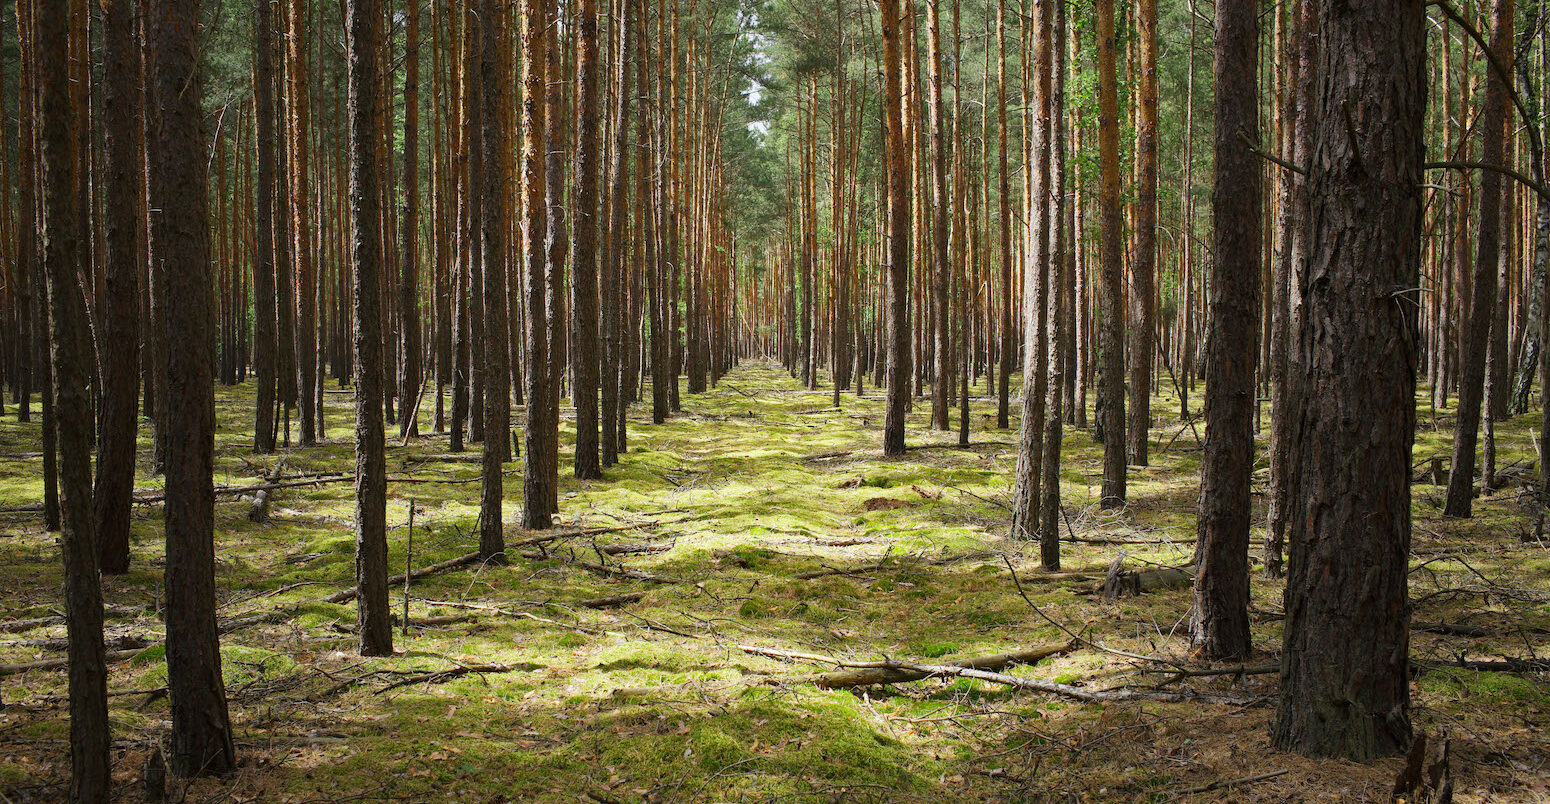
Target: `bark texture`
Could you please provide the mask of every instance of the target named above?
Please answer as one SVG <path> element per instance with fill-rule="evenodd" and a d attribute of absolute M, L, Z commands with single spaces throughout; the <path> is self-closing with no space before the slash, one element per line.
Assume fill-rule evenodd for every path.
<path fill-rule="evenodd" d="M 1121 218 L 1118 140 L 1118 111 L 1113 0 L 1097 0 L 1097 38 L 1099 78 L 1099 135 L 1100 169 L 1099 207 L 1101 231 L 1099 292 L 1101 325 L 1099 331 L 1099 420 L 1104 448 L 1104 472 L 1100 503 L 1105 508 L 1124 506 L 1126 500 L 1125 339 L 1122 222 Z"/>
<path fill-rule="evenodd" d="M 103 606 L 93 525 L 91 460 L 92 424 L 89 386 L 92 360 L 87 309 L 76 278 L 79 258 L 89 244 L 80 241 L 74 190 L 78 181 L 76 139 L 79 122 L 70 98 L 68 60 L 69 4 L 63 0 L 41 0 L 33 6 L 41 162 L 43 268 L 46 279 L 49 354 L 52 382 L 52 409 L 58 426 L 53 434 L 58 453 L 58 501 L 64 576 L 65 609 L 68 638 L 71 784 L 69 797 L 76 802 L 107 802 L 111 792 L 106 676 L 102 630 Z"/>
<path fill-rule="evenodd" d="M 1206 425 L 1198 515 L 1192 646 L 1198 656 L 1214 660 L 1243 659 L 1250 653 L 1248 547 L 1252 506 L 1250 484 L 1254 458 L 1255 360 L 1259 350 L 1261 253 L 1261 162 L 1249 145 L 1259 141 L 1257 67 L 1259 58 L 1258 4 L 1252 0 L 1219 0 L 1215 22 L 1215 171 L 1212 244 L 1215 262 L 1210 281 L 1204 413 Z"/>
<path fill-rule="evenodd" d="M 909 176 L 905 158 L 909 148 L 904 136 L 902 90 L 903 60 L 902 56 L 900 0 L 881 0 L 881 13 L 885 82 L 885 154 L 888 200 L 887 283 L 888 305 L 887 342 L 887 395 L 883 449 L 885 455 L 897 456 L 905 453 L 904 428 L 910 396 L 911 370 L 909 304 L 908 294 L 909 266 L 908 262 L 910 210 L 908 198 Z"/>
<path fill-rule="evenodd" d="M 1296 466 L 1288 535 L 1290 554 L 1279 700 L 1271 736 L 1276 747 L 1316 756 L 1343 756 L 1360 761 L 1403 752 L 1410 742 L 1407 563 L 1411 535 L 1410 464 L 1415 418 L 1415 375 L 1420 348 L 1414 305 L 1406 296 L 1419 284 L 1423 129 L 1426 96 L 1424 3 L 1419 0 L 1318 0 L 1322 37 L 1309 180 L 1310 234 L 1303 321 L 1297 349 L 1307 373 L 1293 449 Z"/>
<path fill-rule="evenodd" d="M 376 126 L 379 117 L 380 60 L 384 11 L 381 0 L 348 0 L 346 11 L 348 65 L 349 185 L 352 245 L 354 325 L 353 340 L 353 379 L 355 387 L 356 491 L 356 567 L 361 653 L 366 656 L 391 655 L 392 643 L 387 584 L 386 486 L 382 370 L 382 251 L 379 179 L 381 174 Z"/>
<path fill-rule="evenodd" d="M 507 272 L 506 227 L 509 219 L 502 155 L 506 114 L 506 43 L 501 4 L 493 0 L 483 0 L 479 13 L 482 104 L 481 171 L 482 215 L 481 262 L 484 273 L 486 323 L 485 376 L 484 432 L 479 526 L 481 556 L 486 560 L 502 560 L 504 551 L 502 462 L 506 461 L 510 410 L 510 379 L 507 348 L 506 280 Z"/>
<path fill-rule="evenodd" d="M 101 299 L 103 327 L 100 349 L 101 385 L 96 476 L 93 493 L 94 527 L 102 572 L 122 575 L 129 569 L 130 508 L 134 482 L 139 383 L 138 328 L 140 296 L 140 203 L 144 188 L 140 176 L 139 107 L 137 39 L 134 28 L 135 3 L 124 0 L 103 7 L 103 70 L 104 188 L 108 246 L 104 254 L 106 293 Z"/>
<path fill-rule="evenodd" d="M 214 444 L 213 345 L 214 320 L 209 242 L 207 177 L 197 36 L 198 0 L 161 0 L 151 5 L 152 103 L 159 112 L 149 145 L 152 182 L 152 208 L 159 211 L 156 229 L 157 256 L 163 263 L 169 296 L 165 315 L 167 354 L 166 395 L 167 447 L 165 521 L 166 525 L 166 656 L 172 728 L 169 762 L 174 772 L 183 776 L 225 773 L 235 768 L 235 756 L 223 680 L 215 609 L 213 451 Z"/>

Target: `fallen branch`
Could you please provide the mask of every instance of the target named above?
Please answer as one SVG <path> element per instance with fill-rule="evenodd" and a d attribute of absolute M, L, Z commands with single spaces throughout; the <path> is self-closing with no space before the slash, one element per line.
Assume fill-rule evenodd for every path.
<path fill-rule="evenodd" d="M 1461 657 L 1454 661 L 1415 660 L 1417 665 L 1425 667 L 1453 667 L 1486 672 L 1531 673 L 1550 672 L 1550 659 L 1538 659 L 1508 658 L 1500 660 L 1466 660 Z"/>
<path fill-rule="evenodd" d="M 1492 636 L 1492 631 L 1486 628 L 1464 624 L 1434 623 L 1412 622 L 1411 626 L 1412 630 L 1453 636 L 1477 638 Z"/>
<path fill-rule="evenodd" d="M 633 526 L 609 526 L 569 532 L 548 533 L 530 537 L 507 543 L 507 548 L 544 544 L 567 538 L 573 538 L 632 529 Z M 411 572 L 408 579 L 412 581 L 479 562 L 481 555 L 477 552 L 472 552 Z M 355 597 L 356 586 L 323 598 L 323 602 L 342 603 Z M 401 585 L 405 580 L 405 574 L 401 573 L 388 578 L 388 586 Z M 521 553 L 522 557 L 534 560 L 541 560 L 547 557 L 537 553 Z"/>
<path fill-rule="evenodd" d="M 1179 791 L 1181 795 L 1189 795 L 1229 788 L 1234 786 L 1250 784 L 1275 778 L 1287 774 L 1289 770 L 1284 769 L 1230 780 L 1219 780 L 1205 785 L 1188 788 Z"/>
<path fill-rule="evenodd" d="M 888 668 L 920 673 L 924 676 L 967 677 L 1027 690 L 1060 696 L 1087 703 L 1107 703 L 1138 700 L 1173 703 L 1196 702 L 1240 706 L 1258 705 L 1263 698 L 1241 698 L 1188 692 L 1168 693 L 1124 688 L 1104 690 L 1090 690 L 1069 685 L 959 666 L 890 662 L 883 665 Z"/>
<path fill-rule="evenodd" d="M 64 615 L 50 615 L 42 617 L 9 621 L 0 623 L 0 633 L 19 633 L 38 628 L 54 625 L 61 625 L 65 623 Z M 135 607 L 118 607 L 114 606 L 104 608 L 104 618 L 109 619 L 135 617 L 145 613 L 146 609 Z"/>
<path fill-rule="evenodd" d="M 1165 538 L 1145 540 L 1133 540 L 1111 537 L 1091 537 L 1070 535 L 1061 538 L 1061 541 L 1086 544 L 1127 546 L 1132 545 L 1189 544 L 1194 544 L 1196 540 L 1194 537 L 1175 538 Z"/>
<path fill-rule="evenodd" d="M 657 583 L 670 584 L 683 583 L 682 579 L 649 573 L 624 567 L 611 566 L 589 562 L 583 560 L 560 555 L 558 553 L 546 554 L 528 552 L 519 554 L 526 559 L 536 561 L 551 559 L 558 559 L 598 574 L 621 577 Z"/>
<path fill-rule="evenodd" d="M 753 654 L 839 666 L 848 669 L 795 679 L 800 682 L 808 682 L 825 689 L 837 689 L 914 681 L 925 678 L 932 673 L 904 668 L 890 661 L 872 662 L 849 662 L 832 657 L 753 646 L 739 645 L 740 650 Z M 999 670 L 1015 664 L 1033 664 L 1047 657 L 1068 652 L 1076 647 L 1075 641 L 1036 647 L 1021 651 L 958 660 L 947 665 L 962 669 Z"/>
<path fill-rule="evenodd" d="M 582 600 L 574 604 L 581 607 L 599 609 L 618 607 L 630 603 L 637 602 L 645 596 L 643 592 L 630 593 Z"/>
<path fill-rule="evenodd" d="M 600 545 L 596 546 L 597 551 L 607 555 L 617 555 L 665 552 L 672 549 L 672 545 L 662 544 L 657 545 L 649 544 L 621 544 L 617 545 Z"/>
<path fill-rule="evenodd" d="M 408 573 L 409 579 L 414 580 L 426 577 L 457 568 L 480 562 L 480 553 L 473 552 Z M 322 599 L 326 603 L 342 603 L 356 597 L 358 588 L 353 586 Z M 388 586 L 403 584 L 405 578 L 404 574 L 398 574 L 388 579 Z"/>
<path fill-rule="evenodd" d="M 1172 675 L 1166 680 L 1159 682 L 1158 686 L 1164 686 L 1177 683 L 1187 678 L 1199 678 L 1229 676 L 1238 677 L 1278 673 L 1281 669 L 1279 664 L 1249 666 L 1245 664 L 1240 664 L 1222 668 L 1206 668 L 1202 669 L 1176 668 L 1172 671 Z M 1159 670 L 1143 672 L 1168 672 Z"/>
<path fill-rule="evenodd" d="M 18 674 L 33 670 L 48 669 L 58 669 L 67 667 L 69 662 L 67 657 L 6 665 L 0 665 L 0 677 Z M 148 648 L 130 649 L 106 652 L 103 659 L 109 663 L 114 663 L 132 658 Z"/>

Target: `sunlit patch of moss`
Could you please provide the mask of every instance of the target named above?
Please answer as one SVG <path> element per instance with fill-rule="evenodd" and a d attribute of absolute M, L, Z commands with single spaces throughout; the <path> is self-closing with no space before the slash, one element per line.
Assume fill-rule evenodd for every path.
<path fill-rule="evenodd" d="M 1550 689 L 1529 679 L 1513 674 L 1442 667 L 1427 671 L 1418 681 L 1423 692 L 1441 697 L 1466 701 L 1475 706 L 1507 704 L 1517 706 L 1544 707 L 1550 706 Z"/>
<path fill-rule="evenodd" d="M 645 668 L 671 672 L 679 672 L 700 669 L 704 666 L 704 657 L 689 651 L 678 650 L 659 645 L 646 643 L 628 643 L 601 648 L 592 654 L 592 667 L 606 671 Z"/>

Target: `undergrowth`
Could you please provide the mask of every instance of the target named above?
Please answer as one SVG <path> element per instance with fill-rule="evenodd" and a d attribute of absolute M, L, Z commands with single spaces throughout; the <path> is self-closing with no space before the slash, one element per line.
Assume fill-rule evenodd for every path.
<path fill-rule="evenodd" d="M 249 501 L 234 494 L 217 498 L 218 613 L 224 622 L 271 614 L 224 637 L 222 654 L 242 768 L 228 779 L 199 781 L 183 792 L 190 801 L 458 800 L 743 801 L 1169 800 L 1207 783 L 1285 768 L 1284 776 L 1207 796 L 1268 801 L 1382 798 L 1399 761 L 1363 766 L 1276 754 L 1265 737 L 1272 708 L 1193 704 L 1081 705 L 960 678 L 854 690 L 823 690 L 800 678 L 825 667 L 744 652 L 743 645 L 864 660 L 888 657 L 946 661 L 1068 641 L 1071 633 L 1119 650 L 1187 661 L 1188 588 L 1111 601 L 1092 593 L 1110 563 L 1181 565 L 1191 558 L 1200 446 L 1171 392 L 1154 399 L 1153 465 L 1131 469 L 1131 504 L 1120 513 L 1097 510 L 1102 451 L 1088 431 L 1066 428 L 1062 495 L 1069 532 L 1060 576 L 1039 571 L 1037 548 L 1005 537 L 1017 431 L 994 430 L 993 399 L 973 397 L 971 446 L 926 428 L 924 401 L 910 417 L 906 458 L 881 456 L 879 393 L 846 394 L 836 410 L 826 390 L 807 392 L 775 366 L 742 366 L 661 427 L 632 417 L 628 451 L 602 482 L 578 482 L 561 468 L 561 527 L 614 530 L 525 548 L 506 566 L 469 566 L 410 585 L 410 628 L 393 658 L 363 660 L 354 654 L 355 607 L 321 600 L 353 584 L 352 485 L 335 482 L 277 492 L 267 524 L 248 522 Z M 1499 425 L 1499 459 L 1519 480 L 1481 500 L 1471 521 L 1442 520 L 1440 488 L 1416 485 L 1413 593 L 1417 621 L 1483 626 L 1483 638 L 1417 632 L 1416 726 L 1450 732 L 1457 744 L 1459 801 L 1544 800 L 1550 706 L 1543 677 L 1451 670 L 1437 662 L 1543 653 L 1550 626 L 1550 558 L 1518 493 L 1532 472 L 1534 415 Z M 105 580 L 110 640 L 148 647 L 110 669 L 116 783 L 124 800 L 138 800 L 141 760 L 169 728 L 161 640 L 160 508 L 135 506 L 132 573 Z M 420 438 L 389 450 L 390 477 L 445 481 L 390 486 L 390 560 L 395 572 L 455 558 L 477 545 L 477 452 L 448 455 L 445 437 L 430 433 L 427 400 Z M 58 799 L 68 772 L 64 673 L 39 669 L 0 677 L 0 791 L 8 801 Z M 0 603 L 4 621 L 46 616 L 59 608 L 59 553 L 34 511 L 0 515 L 0 578 L 11 591 Z M 260 483 L 277 458 L 248 455 L 252 386 L 218 389 L 217 485 Z M 1097 687 L 1158 685 L 1167 677 L 1126 658 L 1084 647 L 1009 672 Z M 0 419 L 0 507 L 34 505 L 42 498 L 38 424 Z M 324 443 L 285 450 L 287 475 L 349 471 L 353 465 L 349 393 L 329 392 Z M 1262 548 L 1256 546 L 1252 604 L 1257 662 L 1273 662 L 1280 645 L 1280 584 L 1259 576 Z M 4 635 L 0 664 L 58 657 L 59 625 Z M 1200 680 L 1193 688 L 1273 701 L 1274 675 Z M 1416 460 L 1449 450 L 1448 414 L 1431 415 L 1423 402 Z M 657 583 L 586 571 L 579 562 L 632 568 L 674 581 Z M 520 462 L 507 465 L 507 521 L 520 513 Z M 624 607 L 586 609 L 580 600 L 640 592 Z M 156 493 L 145 435 L 137 491 Z M 476 664 L 499 671 L 433 676 Z M 562 466 L 575 433 L 562 422 Z M 393 611 L 402 613 L 403 588 L 393 588 Z"/>

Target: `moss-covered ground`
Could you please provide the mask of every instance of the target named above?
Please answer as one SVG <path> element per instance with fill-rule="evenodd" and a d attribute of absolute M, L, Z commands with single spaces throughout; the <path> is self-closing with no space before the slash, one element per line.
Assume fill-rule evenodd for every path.
<path fill-rule="evenodd" d="M 744 645 L 865 660 L 886 657 L 948 660 L 1066 641 L 1066 628 L 1110 648 L 1187 662 L 1188 588 L 1110 601 L 1092 593 L 1110 562 L 1184 564 L 1191 554 L 1200 447 L 1171 392 L 1156 397 L 1152 466 L 1131 469 L 1131 505 L 1120 513 L 1096 509 L 1101 450 L 1087 430 L 1066 429 L 1062 498 L 1070 527 L 1059 577 L 1040 572 L 1036 547 L 1006 538 L 1015 432 L 994 429 L 994 400 L 974 397 L 971 446 L 926 428 L 926 402 L 911 415 L 906 458 L 881 457 L 881 394 L 846 395 L 836 410 L 826 389 L 808 392 L 773 365 L 750 363 L 701 396 L 684 394 L 684 413 L 654 427 L 636 405 L 627 452 L 602 482 L 578 482 L 561 471 L 562 526 L 612 531 L 525 548 L 506 565 L 472 566 L 418 580 L 409 588 L 410 629 L 392 658 L 362 660 L 355 652 L 355 607 L 318 601 L 353 584 L 352 485 L 334 482 L 276 492 L 269 523 L 249 523 L 246 498 L 219 496 L 216 528 L 219 617 L 274 616 L 225 635 L 222 652 L 241 767 L 235 775 L 172 790 L 189 801 L 995 801 L 1386 800 L 1399 760 L 1363 765 L 1282 755 L 1268 746 L 1274 675 L 1196 679 L 1186 688 L 1262 700 L 1251 706 L 1164 703 L 1087 705 L 961 679 L 832 692 L 791 679 L 826 668 L 747 653 Z M 1531 440 L 1538 413 L 1499 425 L 1500 463 L 1517 476 L 1478 503 L 1474 520 L 1442 520 L 1440 487 L 1416 485 L 1413 593 L 1417 621 L 1477 627 L 1484 637 L 1416 632 L 1412 654 L 1421 661 L 1541 656 L 1550 650 L 1550 557 L 1520 487 L 1538 477 Z M 1545 676 L 1422 667 L 1413 683 L 1416 727 L 1452 736 L 1460 801 L 1544 801 L 1550 794 L 1550 692 Z M 160 640 L 161 521 L 158 505 L 135 506 L 133 571 L 105 581 L 114 646 L 150 645 L 110 669 L 115 778 L 122 800 L 139 800 L 142 758 L 169 728 Z M 416 505 L 411 564 L 420 568 L 475 549 L 477 454 L 448 455 L 446 437 L 428 434 L 401 448 L 390 435 L 389 470 L 390 486 L 390 560 L 396 573 L 406 565 L 409 505 Z M 0 676 L 0 801 L 58 800 L 68 772 L 64 672 L 46 668 Z M 0 513 L 0 624 L 59 611 L 59 551 L 34 510 Z M 1093 687 L 1152 687 L 1168 680 L 1155 666 L 1085 647 L 1010 672 Z M 217 485 L 258 483 L 277 459 L 249 455 L 252 386 L 218 389 Z M 0 418 L 0 508 L 38 504 L 42 495 L 39 426 Z M 285 451 L 287 476 L 353 468 L 350 395 L 330 389 L 324 443 Z M 1273 662 L 1280 644 L 1281 585 L 1257 574 L 1252 586 L 1256 663 Z M 58 658 L 59 625 L 0 635 L 0 665 Z M 1423 402 L 1415 460 L 1448 454 L 1452 420 Z M 521 465 L 507 466 L 507 522 L 518 521 Z M 636 591 L 644 596 L 624 607 L 589 609 L 577 601 Z M 588 570 L 580 562 L 647 572 L 677 582 L 655 582 Z M 502 665 L 501 671 L 415 680 L 418 675 L 472 665 Z M 1199 793 L 1206 784 L 1285 770 L 1273 779 Z M 146 437 L 137 489 L 154 495 Z M 568 470 L 572 425 L 562 423 L 562 468 Z"/>

